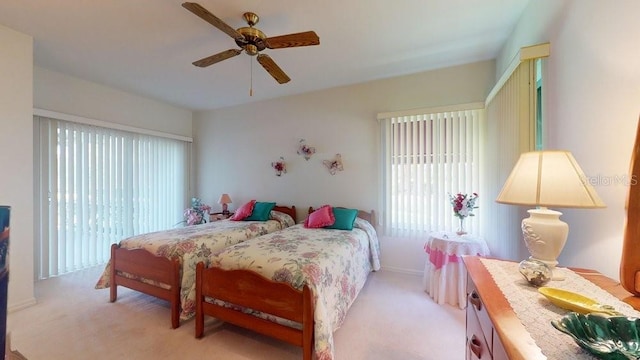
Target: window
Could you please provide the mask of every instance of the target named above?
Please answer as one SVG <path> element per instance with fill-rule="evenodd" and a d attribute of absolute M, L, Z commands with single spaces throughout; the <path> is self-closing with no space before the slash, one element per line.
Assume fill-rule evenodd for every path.
<path fill-rule="evenodd" d="M 535 131 L 534 129 L 535 136 L 535 150 L 543 150 L 543 118 L 542 113 L 543 85 L 542 70 L 543 58 L 538 58 L 534 60 L 535 72 L 534 74 L 535 78 Z"/>
<path fill-rule="evenodd" d="M 180 221 L 186 200 L 189 181 L 189 142 L 185 141 L 41 117 L 36 117 L 36 128 L 39 133 L 39 183 L 40 237 L 36 245 L 38 278 L 45 278 L 105 263 L 110 257 L 110 245 L 132 235 L 170 228 Z"/>
<path fill-rule="evenodd" d="M 483 115 L 482 104 L 472 104 L 461 108 L 444 111 L 427 111 L 411 114 L 404 113 L 379 115 L 381 125 L 383 166 L 382 175 L 382 217 L 383 231 L 388 235 L 419 235 L 434 230 L 455 230 L 457 225 L 448 196 L 459 192 L 470 193 L 479 191 L 480 147 L 480 126 Z M 465 227 L 477 230 L 477 225 L 470 222 Z"/>

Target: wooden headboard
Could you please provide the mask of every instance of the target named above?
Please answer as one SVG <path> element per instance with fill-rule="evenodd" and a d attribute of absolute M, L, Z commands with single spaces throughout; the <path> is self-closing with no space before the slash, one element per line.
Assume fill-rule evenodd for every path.
<path fill-rule="evenodd" d="M 293 219 L 295 224 L 297 222 L 296 207 L 294 206 L 289 207 L 276 205 L 273 209 L 273 210 L 281 212 L 290 215 Z"/>
<path fill-rule="evenodd" d="M 631 156 L 630 168 L 629 189 L 627 197 L 626 206 L 627 215 L 624 227 L 624 232 L 622 252 L 620 267 L 620 282 L 625 289 L 637 296 L 640 296 L 640 184 L 637 183 L 640 178 L 640 121 L 639 119 L 633 150 Z"/>

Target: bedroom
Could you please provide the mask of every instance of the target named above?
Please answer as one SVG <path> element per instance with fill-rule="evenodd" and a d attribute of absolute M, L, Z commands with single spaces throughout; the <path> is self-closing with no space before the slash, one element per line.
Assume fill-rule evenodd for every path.
<path fill-rule="evenodd" d="M 12 131 L 3 133 L 1 150 L 16 155 L 4 160 L 4 167 L 15 176 L 3 177 L 1 189 L 4 203 L 14 204 L 11 260 L 10 308 L 26 306 L 35 300 L 33 277 L 33 243 L 16 239 L 33 239 L 32 219 L 32 183 L 23 179 L 32 179 L 32 108 L 43 108 L 100 119 L 118 117 L 129 120 L 137 114 L 151 122 L 161 114 L 183 119 L 183 123 L 162 122 L 159 130 L 208 139 L 196 149 L 197 163 L 203 170 L 197 179 L 196 193 L 212 203 L 219 195 L 219 188 L 233 195 L 254 184 L 251 178 L 237 184 L 237 174 L 228 170 L 222 178 L 212 178 L 214 168 L 229 164 L 214 162 L 216 153 L 229 150 L 236 154 L 242 141 L 259 141 L 262 146 L 291 141 L 293 137 L 319 138 L 313 143 L 321 143 L 325 153 L 343 152 L 346 172 L 330 179 L 337 190 L 343 187 L 346 178 L 362 185 L 357 194 L 323 190 L 332 197 L 317 199 L 304 187 L 290 200 L 295 203 L 314 205 L 315 201 L 334 202 L 342 199 L 364 209 L 376 207 L 377 189 L 369 179 L 376 177 L 375 160 L 375 116 L 377 112 L 483 100 L 504 66 L 519 47 L 549 41 L 553 51 L 548 63 L 549 85 L 549 102 L 546 109 L 548 148 L 570 148 L 587 173 L 604 179 L 627 174 L 633 134 L 640 111 L 637 101 L 640 95 L 640 70 L 637 66 L 638 52 L 633 44 L 639 35 L 632 16 L 639 11 L 637 2 L 625 1 L 612 5 L 597 1 L 539 1 L 531 3 L 496 61 L 440 70 L 413 77 L 402 77 L 269 101 L 264 103 L 192 114 L 172 106 L 126 94 L 116 90 L 32 66 L 31 39 L 3 28 L 1 37 L 16 50 L 1 54 L 2 68 L 19 77 L 9 86 L 4 82 L 0 87 L 3 99 L 8 99 L 0 110 L 3 124 Z M 563 264 L 594 268 L 611 277 L 617 277 L 622 234 L 622 218 L 626 188 L 622 183 L 595 186 L 608 208 L 600 210 L 567 210 L 563 217 L 572 227 L 568 244 L 560 260 Z M 416 274 L 422 271 L 424 258 L 421 242 L 387 244 L 383 242 L 383 267 L 399 269 Z M 255 136 L 251 139 L 228 136 L 220 143 L 214 126 L 232 126 L 224 121 L 229 118 L 253 118 L 260 127 L 272 122 L 284 126 L 304 126 L 291 135 L 280 135 L 276 126 L 266 129 L 273 138 Z M 461 69 L 480 77 L 478 89 L 447 93 L 436 91 L 442 85 L 430 86 L 430 80 L 460 74 Z M 295 176 L 306 176 L 301 168 L 279 179 L 267 168 L 254 174 L 269 181 L 257 189 L 256 195 L 294 196 L 284 190 Z M 349 125 L 359 128 L 368 126 L 369 136 L 353 139 L 356 143 L 345 148 L 346 139 L 326 133 L 355 118 L 357 122 Z M 389 88 L 388 96 L 364 99 L 363 91 L 379 92 L 378 87 Z M 265 160 L 252 157 L 255 166 L 262 166 Z M 287 118 L 279 116 L 282 106 L 287 107 Z M 432 90 L 428 98 L 418 90 Z M 285 149 L 273 150 L 276 159 Z M 311 118 L 307 123 L 296 122 L 303 118 Z M 309 186 L 330 186 L 314 183 Z"/>

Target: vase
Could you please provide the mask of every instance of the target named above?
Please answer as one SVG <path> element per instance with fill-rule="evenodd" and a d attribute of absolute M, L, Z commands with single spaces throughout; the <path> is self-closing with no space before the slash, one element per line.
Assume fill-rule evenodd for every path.
<path fill-rule="evenodd" d="M 457 235 L 462 235 L 467 234 L 467 233 L 464 227 L 464 217 L 460 217 L 462 218 L 459 218 L 459 226 L 457 231 L 456 232 Z"/>

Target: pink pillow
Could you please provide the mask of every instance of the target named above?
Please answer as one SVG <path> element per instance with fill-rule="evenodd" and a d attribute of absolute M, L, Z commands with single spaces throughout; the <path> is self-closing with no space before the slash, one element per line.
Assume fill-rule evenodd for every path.
<path fill-rule="evenodd" d="M 327 226 L 333 225 L 335 223 L 335 219 L 331 205 L 324 205 L 313 212 L 308 216 L 303 225 L 307 228 L 321 228 Z"/>
<path fill-rule="evenodd" d="M 230 218 L 230 220 L 239 221 L 240 221 L 248 217 L 252 214 L 256 200 L 252 200 L 247 203 L 243 205 L 238 209 L 235 212 Z"/>

